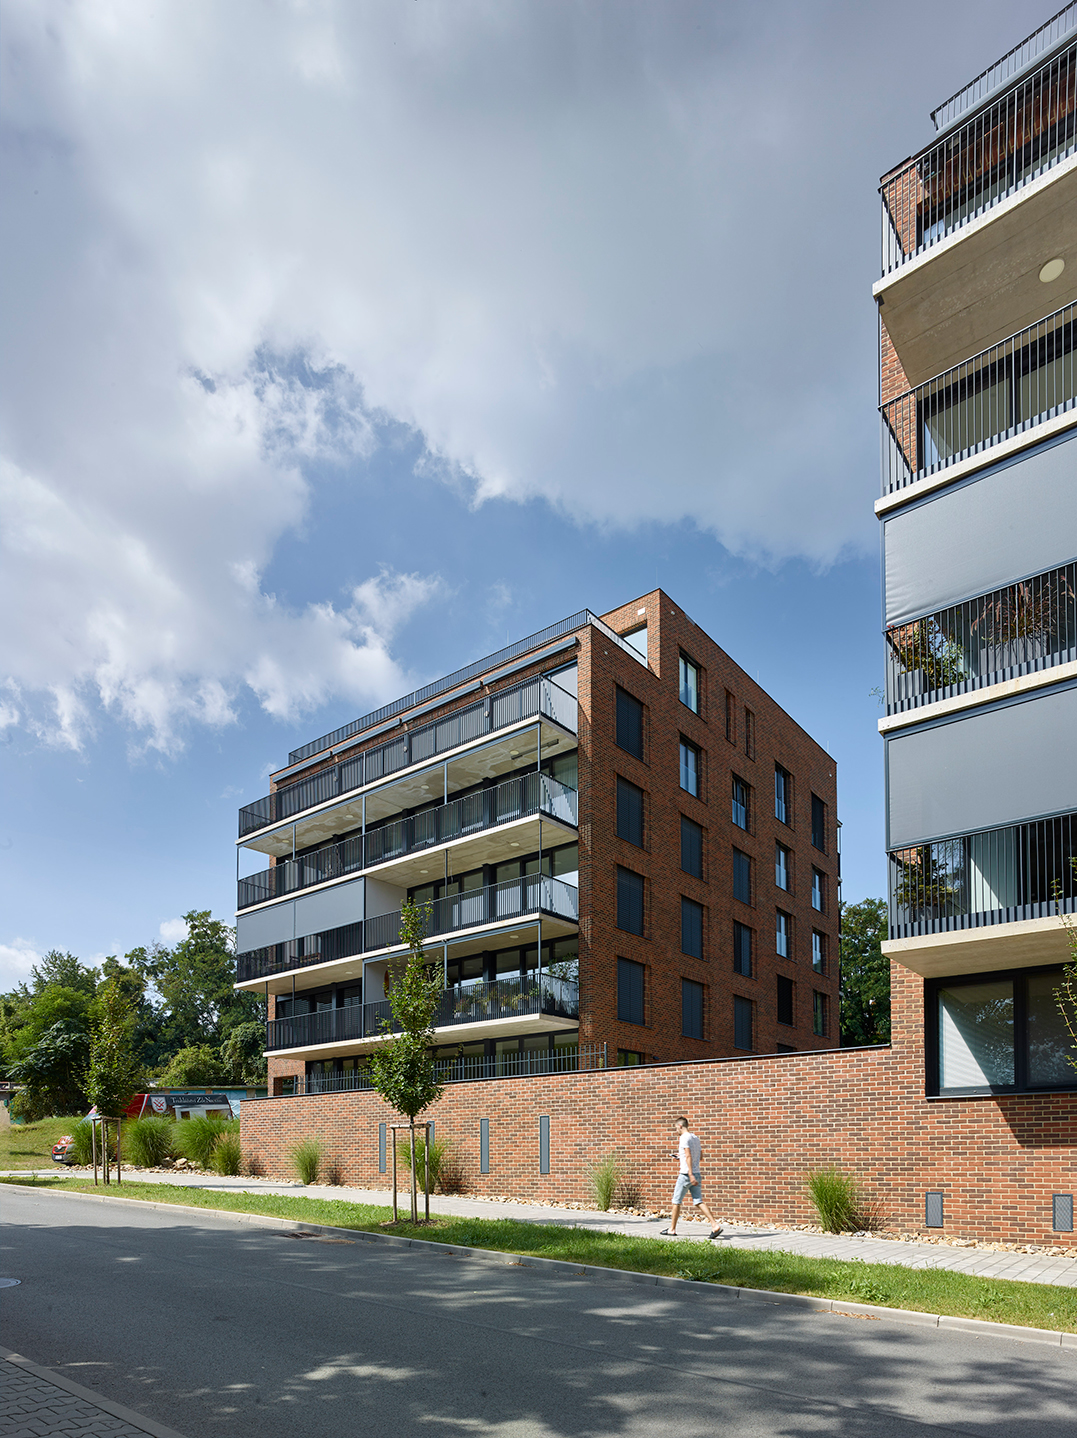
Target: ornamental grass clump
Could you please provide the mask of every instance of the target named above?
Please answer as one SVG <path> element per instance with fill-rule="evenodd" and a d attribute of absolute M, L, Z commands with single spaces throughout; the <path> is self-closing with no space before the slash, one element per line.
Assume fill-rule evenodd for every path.
<path fill-rule="evenodd" d="M 188 1161 L 203 1169 L 210 1168 L 213 1147 L 222 1134 L 239 1133 L 239 1120 L 202 1116 L 176 1123 L 174 1138 L 176 1146 Z"/>
<path fill-rule="evenodd" d="M 302 1140 L 291 1151 L 291 1157 L 298 1176 L 303 1184 L 312 1184 L 317 1181 L 323 1158 L 323 1146 L 321 1140 L 313 1137 Z"/>
<path fill-rule="evenodd" d="M 833 1166 L 809 1171 L 806 1182 L 807 1191 L 817 1211 L 823 1230 L 833 1233 L 870 1231 L 882 1226 L 878 1205 L 866 1197 L 856 1179 Z"/>
<path fill-rule="evenodd" d="M 89 1119 L 82 1119 L 71 1128 L 71 1150 L 76 1163 L 85 1166 L 91 1165 L 93 1161 L 93 1144 L 92 1125 Z"/>
<path fill-rule="evenodd" d="M 589 1177 L 598 1207 L 602 1211 L 608 1211 L 623 1175 L 616 1154 L 611 1154 L 602 1159 L 591 1168 Z"/>
<path fill-rule="evenodd" d="M 161 1166 L 163 1162 L 173 1156 L 175 1123 L 167 1118 L 155 1116 L 146 1116 L 126 1122 L 123 1126 L 122 1139 L 123 1156 L 127 1162 L 140 1167 L 152 1168 Z"/>
<path fill-rule="evenodd" d="M 445 1140 L 436 1138 L 429 1144 L 429 1169 L 430 1191 L 433 1192 L 439 1188 L 448 1152 L 448 1145 Z M 424 1137 L 416 1133 L 415 1142 L 415 1174 L 416 1182 L 420 1187 L 425 1183 L 426 1169 L 426 1145 Z M 406 1137 L 399 1140 L 397 1146 L 398 1161 L 405 1168 L 410 1169 L 411 1161 L 411 1148 L 410 1139 Z"/>
<path fill-rule="evenodd" d="M 242 1152 L 239 1132 L 224 1132 L 217 1137 L 210 1154 L 210 1167 L 220 1176 L 236 1176 L 241 1172 Z"/>

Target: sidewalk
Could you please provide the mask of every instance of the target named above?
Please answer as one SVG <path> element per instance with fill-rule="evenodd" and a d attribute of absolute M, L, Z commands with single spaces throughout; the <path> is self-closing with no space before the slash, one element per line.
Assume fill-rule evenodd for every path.
<path fill-rule="evenodd" d="M 808 1256 L 893 1264 L 918 1269 L 942 1269 L 983 1277 L 1077 1287 L 1077 1258 L 891 1240 L 786 1230 L 767 1226 L 725 1225 L 723 1235 L 714 1245 L 793 1253 Z M 439 1194 L 431 1197 L 431 1212 L 448 1216 L 514 1220 L 570 1226 L 656 1238 L 667 1220 L 640 1216 Z M 276 1194 L 381 1205 L 391 1205 L 391 1192 L 339 1186 L 304 1186 L 298 1183 L 242 1178 L 224 1178 L 203 1174 L 132 1173 L 132 1181 L 159 1182 L 208 1191 Z M 683 1218 L 675 1242 L 707 1242 L 709 1224 L 685 1222 Z M 406 1214 L 410 1203 L 406 1189 L 400 1192 L 401 1211 Z"/>
<path fill-rule="evenodd" d="M 182 1438 L 177 1432 L 97 1395 L 64 1377 L 0 1348 L 0 1438 L 148 1438 Z"/>

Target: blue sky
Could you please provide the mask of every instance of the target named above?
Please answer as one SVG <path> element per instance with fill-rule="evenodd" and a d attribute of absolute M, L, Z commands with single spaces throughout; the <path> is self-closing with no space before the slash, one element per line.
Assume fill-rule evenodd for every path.
<path fill-rule="evenodd" d="M 901 13 L 853 4 L 435 3 L 60 3 L 8 0 L 3 36 L 4 330 L 0 472 L 0 766 L 0 987 L 18 978 L 50 946 L 93 958 L 180 933 L 185 909 L 233 913 L 235 813 L 295 745 L 578 608 L 607 609 L 659 584 L 837 758 L 847 900 L 883 892 L 878 553 L 872 502 L 878 491 L 875 328 L 879 174 L 930 139 L 929 110 L 1014 44 L 1038 18 L 1013 2 L 910 4 Z"/>

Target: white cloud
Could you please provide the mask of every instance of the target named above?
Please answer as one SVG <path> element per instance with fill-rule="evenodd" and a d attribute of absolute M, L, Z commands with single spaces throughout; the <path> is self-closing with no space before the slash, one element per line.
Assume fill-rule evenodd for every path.
<path fill-rule="evenodd" d="M 185 920 L 181 918 L 172 918 L 161 922 L 159 926 L 159 939 L 166 947 L 172 947 L 186 939 L 188 934 L 188 926 Z"/>
<path fill-rule="evenodd" d="M 31 969 L 41 961 L 43 954 L 30 942 L 17 937 L 9 944 L 0 944 L 0 992 L 9 992 L 19 984 L 28 981 Z"/>

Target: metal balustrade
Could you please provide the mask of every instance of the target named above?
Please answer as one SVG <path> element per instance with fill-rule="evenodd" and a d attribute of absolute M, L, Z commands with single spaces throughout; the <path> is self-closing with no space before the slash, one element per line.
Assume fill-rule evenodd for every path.
<path fill-rule="evenodd" d="M 893 851 L 889 857 L 890 939 L 894 939 L 1043 918 L 1077 909 L 1077 813 Z"/>
<path fill-rule="evenodd" d="M 402 819 L 289 860 L 238 881 L 238 909 L 264 902 L 428 848 L 540 813 L 576 826 L 578 810 L 578 792 L 548 775 L 537 771 L 524 774 L 497 786 Z"/>
<path fill-rule="evenodd" d="M 931 614 L 887 629 L 886 713 L 896 713 L 1077 660 L 1077 564 L 1070 564 Z"/>
<path fill-rule="evenodd" d="M 607 1044 L 566 1045 L 551 1049 L 501 1052 L 495 1055 L 469 1055 L 435 1061 L 435 1071 L 441 1082 L 449 1083 L 604 1070 L 608 1065 Z M 373 1088 L 368 1071 L 360 1066 L 344 1072 L 314 1073 L 284 1079 L 285 1091 L 281 1096 L 288 1097 L 347 1092 L 368 1092 Z"/>
<path fill-rule="evenodd" d="M 577 699 L 545 676 L 536 676 L 497 692 L 429 724 L 402 732 L 391 740 L 280 788 L 239 810 L 239 838 L 284 820 L 315 806 L 450 751 L 524 719 L 546 717 L 572 733 L 577 732 Z"/>
<path fill-rule="evenodd" d="M 882 274 L 889 274 L 1053 168 L 1075 152 L 1077 124 L 1077 40 L 988 103 L 974 115 L 881 180 L 882 216 Z"/>
<path fill-rule="evenodd" d="M 562 880 L 537 873 L 458 894 L 448 895 L 425 906 L 428 939 L 461 929 L 543 913 L 577 923 L 579 916 L 578 889 Z M 382 950 L 400 943 L 400 911 L 395 911 L 332 930 L 237 954 L 237 982 L 256 980 L 318 964 Z"/>
<path fill-rule="evenodd" d="M 893 493 L 1074 408 L 1077 398 L 1077 359 L 1073 350 L 1077 306 L 1070 305 L 879 407 L 883 424 L 883 493 Z"/>
<path fill-rule="evenodd" d="M 543 1015 L 575 1020 L 579 1018 L 579 991 L 577 982 L 545 973 L 487 981 L 481 980 L 452 987 L 441 994 L 432 1024 L 437 1029 L 482 1022 Z M 271 1020 L 267 1025 L 267 1049 L 274 1050 L 383 1036 L 399 1031 L 387 999 L 364 1005 L 356 1004 Z"/>

